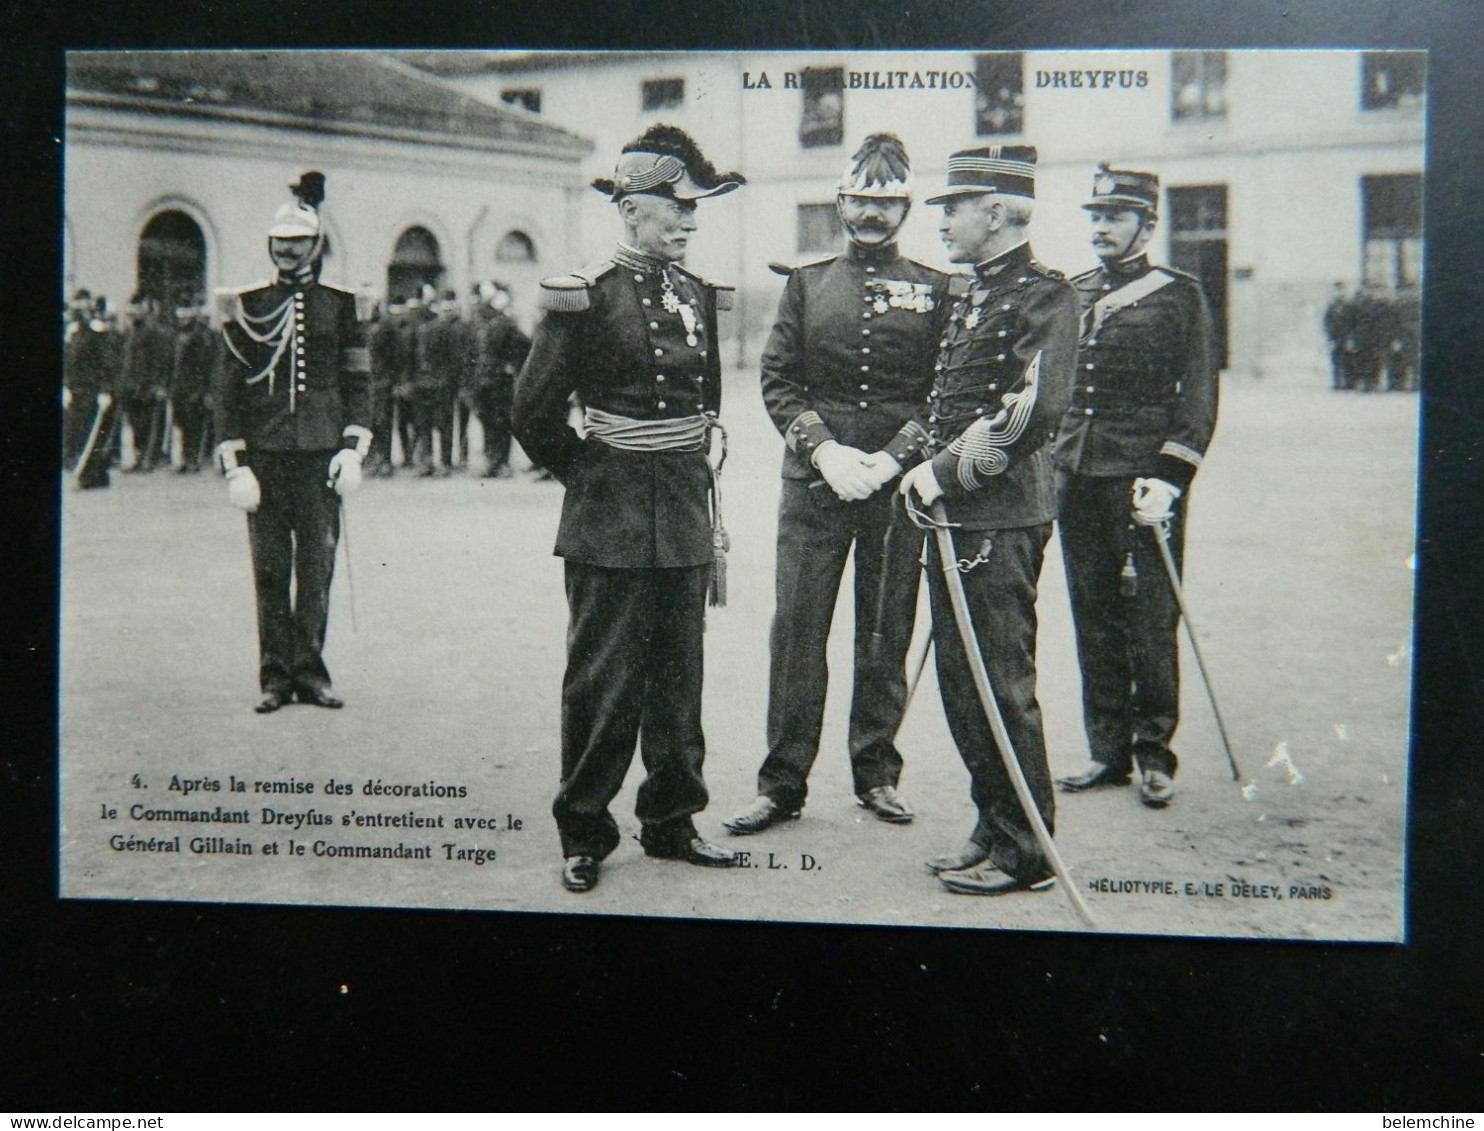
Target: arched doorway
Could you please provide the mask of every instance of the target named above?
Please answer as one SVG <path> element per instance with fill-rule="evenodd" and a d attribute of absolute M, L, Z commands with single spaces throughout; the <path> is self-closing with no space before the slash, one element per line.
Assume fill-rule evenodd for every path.
<path fill-rule="evenodd" d="M 537 257 L 533 241 L 523 231 L 511 230 L 502 237 L 496 247 L 495 254 L 496 261 L 501 264 L 518 263 L 531 263 L 536 261 Z"/>
<path fill-rule="evenodd" d="M 178 209 L 159 212 L 149 220 L 140 236 L 137 257 L 136 291 L 146 298 L 154 299 L 166 310 L 203 301 L 206 291 L 206 245 L 203 232 L 194 219 Z"/>
<path fill-rule="evenodd" d="M 422 226 L 414 226 L 405 230 L 397 240 L 387 275 L 387 296 L 389 302 L 402 301 L 418 295 L 424 283 L 439 288 L 445 272 L 437 238 Z"/>

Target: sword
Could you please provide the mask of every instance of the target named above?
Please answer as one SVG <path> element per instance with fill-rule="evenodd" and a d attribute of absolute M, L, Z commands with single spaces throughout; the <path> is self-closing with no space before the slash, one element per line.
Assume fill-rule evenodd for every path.
<path fill-rule="evenodd" d="M 345 569 L 351 620 L 353 633 L 358 631 L 356 616 L 350 540 L 348 521 L 348 509 L 343 495 L 339 495 L 342 540 L 345 548 Z"/>
<path fill-rule="evenodd" d="M 1006 728 L 989 680 L 959 574 L 949 523 L 942 502 L 935 502 L 931 508 L 936 544 L 956 624 L 978 695 L 998 751 L 1022 809 L 1043 852 L 1063 885 L 1074 908 L 1087 925 L 1096 927 L 1097 923 L 1081 896 L 1069 870 L 1061 858 L 1036 804 Z"/>
<path fill-rule="evenodd" d="M 92 456 L 98 440 L 104 418 L 107 412 L 107 407 L 99 404 L 95 396 L 93 419 L 89 434 L 72 473 L 72 479 L 75 486 L 80 486 L 86 467 Z"/>
<path fill-rule="evenodd" d="M 1241 781 L 1241 776 L 1215 695 L 1196 636 L 1194 625 L 1186 600 L 1180 578 L 1169 546 L 1170 522 L 1168 517 L 1150 525 L 1173 592 L 1180 610 L 1185 627 L 1213 712 L 1218 730 L 1234 781 Z"/>

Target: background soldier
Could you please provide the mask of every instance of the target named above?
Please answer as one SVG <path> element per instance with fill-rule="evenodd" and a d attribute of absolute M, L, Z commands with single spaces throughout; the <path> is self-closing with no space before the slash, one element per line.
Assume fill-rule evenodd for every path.
<path fill-rule="evenodd" d="M 1348 390 L 1352 384 L 1349 356 L 1353 344 L 1350 340 L 1351 307 L 1344 283 L 1337 281 L 1334 285 L 1331 299 L 1324 313 L 1323 326 L 1330 345 L 1330 355 L 1332 374 L 1332 387 L 1336 390 Z"/>
<path fill-rule="evenodd" d="M 173 336 L 163 323 L 155 299 L 136 294 L 130 308 L 131 326 L 125 342 L 122 369 L 118 381 L 119 406 L 122 420 L 131 430 L 135 462 L 125 471 L 148 472 L 153 470 L 165 446 L 166 391 L 173 365 Z"/>
<path fill-rule="evenodd" d="M 672 126 L 655 126 L 623 149 L 613 179 L 593 183 L 615 203 L 626 234 L 610 259 L 576 273 L 542 282 L 541 301 L 546 311 L 515 390 L 514 429 L 524 448 L 567 487 L 555 553 L 564 558 L 570 621 L 562 713 L 562 781 L 553 808 L 566 858 L 561 881 L 569 891 L 589 891 L 598 881 L 600 863 L 620 842 L 610 809 L 640 741 L 647 775 L 636 801 L 646 855 L 724 868 L 735 863 L 732 854 L 700 838 L 692 819 L 709 801 L 702 774 L 705 745 L 700 721 L 706 592 L 716 566 L 713 479 L 706 452 L 721 396 L 716 317 L 718 289 L 678 267 L 695 227 L 696 201 L 740 187 L 740 174 L 718 175 L 686 133 Z M 567 425 L 569 398 L 575 392 L 584 409 L 585 440 Z"/>
<path fill-rule="evenodd" d="M 509 315 L 510 291 L 502 284 L 486 281 L 478 285 L 478 300 L 471 323 L 473 350 L 471 405 L 484 431 L 485 478 L 508 478 L 511 474 L 509 459 L 512 440 L 510 418 L 515 379 L 530 349 L 530 342 Z"/>
<path fill-rule="evenodd" d="M 213 372 L 217 363 L 218 339 L 209 326 L 205 310 L 197 306 L 177 310 L 178 328 L 174 344 L 174 354 L 169 387 L 169 397 L 175 421 L 180 426 L 182 439 L 181 473 L 201 472 L 207 443 L 208 396 Z"/>
<path fill-rule="evenodd" d="M 849 240 L 845 253 L 789 271 L 776 322 L 762 357 L 762 391 L 769 415 L 786 440 L 777 548 L 776 609 L 772 627 L 767 756 L 758 775 L 758 797 L 725 825 L 734 834 L 751 834 L 798 815 L 807 795 L 807 776 L 818 753 L 828 678 L 826 646 L 845 561 L 855 547 L 854 687 L 848 740 L 854 790 L 860 804 L 884 822 L 907 823 L 914 815 L 896 793 L 903 763 L 894 741 L 906 700 L 905 655 L 912 632 L 918 588 L 920 532 L 903 522 L 892 533 L 892 493 L 881 488 L 924 454 L 927 432 L 915 417 L 932 382 L 932 366 L 946 309 L 947 275 L 900 256 L 895 238 L 911 206 L 911 170 L 900 140 L 888 133 L 868 136 L 840 180 L 836 203 Z M 882 634 L 873 648 L 873 628 Z"/>
<path fill-rule="evenodd" d="M 1179 611 L 1152 532 L 1135 526 L 1168 521 L 1172 555 L 1181 563 L 1190 486 L 1214 431 L 1218 396 L 1209 315 L 1198 280 L 1174 269 L 1152 266 L 1145 251 L 1157 223 L 1159 184 L 1155 174 L 1114 170 L 1102 165 L 1095 178 L 1090 211 L 1093 249 L 1102 264 L 1073 280 L 1083 314 L 1076 387 L 1056 448 L 1061 500 L 1060 530 L 1082 675 L 1084 723 L 1093 764 L 1079 774 L 1059 779 L 1060 789 L 1071 792 L 1127 784 L 1135 761 L 1142 772 L 1141 798 L 1148 807 L 1163 807 L 1171 802 L 1177 759 L 1169 745 L 1178 723 L 1179 698 L 1177 638 Z"/>
<path fill-rule="evenodd" d="M 998 146 L 959 151 L 948 162 L 948 190 L 927 202 L 945 206 L 940 229 L 951 262 L 974 265 L 968 293 L 956 302 L 945 333 L 929 404 L 932 459 L 905 473 L 900 492 L 929 504 L 942 497 L 977 645 L 1015 754 L 1048 830 L 1053 826 L 1053 799 L 1036 684 L 1036 590 L 1055 511 L 1050 442 L 1068 402 L 1076 344 L 1076 297 L 1060 275 L 1035 262 L 1026 236 L 1034 194 L 1036 150 L 1028 146 Z M 929 581 L 939 682 L 949 727 L 969 772 L 978 819 L 966 845 L 926 863 L 946 887 L 959 894 L 990 895 L 1049 887 L 1054 873 L 1019 802 L 978 695 L 945 580 L 935 544 L 930 543 Z"/>
<path fill-rule="evenodd" d="M 80 489 L 106 488 L 110 483 L 109 469 L 117 434 L 116 383 L 121 371 L 123 348 L 121 335 L 112 322 L 105 298 L 100 297 L 85 313 L 64 347 L 64 401 L 68 406 L 68 419 L 73 425 L 69 461 L 75 468 L 75 482 Z"/>
<path fill-rule="evenodd" d="M 219 455 L 226 474 L 231 502 L 247 512 L 259 628 L 261 700 L 255 708 L 260 714 L 274 712 L 291 700 L 334 709 L 344 704 L 329 693 L 331 679 L 322 657 L 331 581 L 340 528 L 340 497 L 360 486 L 362 462 L 372 439 L 369 358 L 352 293 L 318 281 L 324 247 L 318 205 L 324 200 L 324 177 L 307 172 L 293 189 L 299 200 L 279 208 L 268 234 L 268 249 L 277 271 L 273 282 L 232 294 L 223 329 L 225 347 L 216 398 Z"/>
<path fill-rule="evenodd" d="M 446 477 L 451 474 L 452 464 L 454 406 L 456 402 L 456 382 L 462 356 L 457 298 L 455 292 L 447 291 L 434 305 L 431 320 L 422 322 L 414 332 L 415 377 L 412 393 L 416 435 L 414 461 L 421 477 Z M 435 445 L 435 430 L 440 441 Z"/>
<path fill-rule="evenodd" d="M 402 351 L 403 337 L 399 324 L 405 316 L 405 304 L 393 301 L 383 310 L 379 309 L 376 319 L 367 330 L 373 401 L 373 442 L 365 470 L 367 474 L 379 477 L 390 477 L 394 472 L 391 449 L 395 417 L 395 393 L 403 367 Z"/>

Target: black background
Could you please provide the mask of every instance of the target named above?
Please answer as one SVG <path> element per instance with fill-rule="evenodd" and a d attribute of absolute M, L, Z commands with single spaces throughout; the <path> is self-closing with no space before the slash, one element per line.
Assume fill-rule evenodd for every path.
<path fill-rule="evenodd" d="M 1477 1109 L 1481 1095 L 1480 710 L 1484 681 L 1484 587 L 1479 586 L 1484 435 L 1480 368 L 1481 14 L 1473 0 L 1194 3 L 1162 0 L 882 3 L 451 3 L 381 4 L 210 1 L 194 5 L 4 6 L 3 422 L 0 430 L 5 618 L 0 744 L 0 947 L 0 1108 L 51 1111 L 651 1108 L 1288 1109 L 1422 1111 Z M 1421 527 L 1406 946 L 1187 941 L 957 931 L 651 921 L 595 917 L 73 902 L 56 900 L 57 314 L 65 47 L 389 46 L 411 47 L 1151 47 L 1385 47 L 1430 49 Z M 167 711 L 192 688 L 143 689 L 141 708 Z"/>

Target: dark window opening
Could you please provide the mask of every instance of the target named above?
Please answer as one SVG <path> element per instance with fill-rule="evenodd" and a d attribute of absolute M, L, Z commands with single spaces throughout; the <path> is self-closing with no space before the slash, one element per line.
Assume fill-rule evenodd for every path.
<path fill-rule="evenodd" d="M 983 54 L 976 57 L 975 131 L 978 137 L 1022 133 L 1024 128 L 1023 58 L 1020 52 Z"/>
<path fill-rule="evenodd" d="M 1178 51 L 1173 53 L 1172 78 L 1172 116 L 1175 121 L 1191 121 L 1223 119 L 1227 116 L 1227 57 L 1224 51 Z"/>
<path fill-rule="evenodd" d="M 184 212 L 172 210 L 159 213 L 150 220 L 141 235 L 137 255 L 137 291 L 143 296 L 156 301 L 162 310 L 203 303 L 206 287 L 206 252 L 204 235 L 195 221 Z"/>
<path fill-rule="evenodd" d="M 1228 363 L 1228 194 L 1226 185 L 1170 187 L 1168 194 L 1171 239 L 1170 252 L 1172 265 L 1199 278 L 1211 314 L 1216 362 L 1223 369 Z"/>
<path fill-rule="evenodd" d="M 524 232 L 513 230 L 504 235 L 496 246 L 495 255 L 496 260 L 502 262 L 535 262 L 537 257 L 533 242 Z"/>
<path fill-rule="evenodd" d="M 1393 52 L 1368 52 L 1363 55 L 1361 106 L 1363 110 L 1420 107 L 1425 95 L 1426 52 L 1417 51 L 1397 51 Z"/>
<path fill-rule="evenodd" d="M 440 287 L 444 274 L 439 245 L 435 236 L 425 228 L 415 226 L 404 231 L 397 241 L 388 271 L 387 293 L 389 302 L 399 302 L 419 296 L 424 285 Z"/>
<path fill-rule="evenodd" d="M 667 78 L 642 81 L 641 92 L 642 109 L 647 112 L 670 110 L 682 107 L 684 100 L 684 78 Z"/>
<path fill-rule="evenodd" d="M 843 106 L 844 70 L 840 67 L 828 68 L 806 68 L 802 73 L 803 110 L 799 130 L 800 143 L 806 148 L 840 145 L 843 139 Z"/>
<path fill-rule="evenodd" d="M 502 90 L 500 94 L 501 101 L 507 104 L 518 106 L 533 113 L 539 113 L 541 109 L 541 91 L 536 88 L 513 88 Z"/>
<path fill-rule="evenodd" d="M 1392 293 L 1418 289 L 1421 283 L 1423 246 L 1423 178 L 1421 174 L 1362 176 L 1363 231 L 1363 278 L 1366 284 Z"/>

